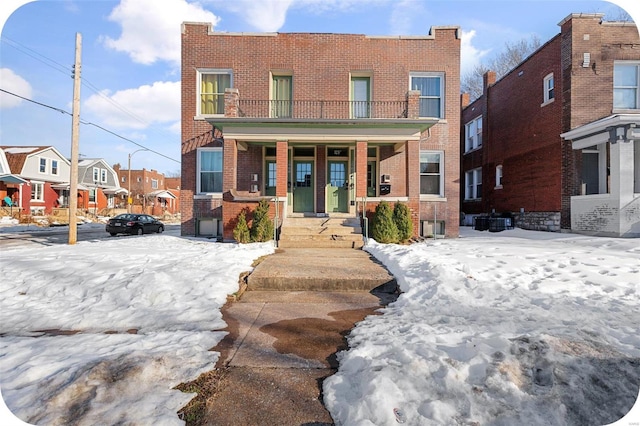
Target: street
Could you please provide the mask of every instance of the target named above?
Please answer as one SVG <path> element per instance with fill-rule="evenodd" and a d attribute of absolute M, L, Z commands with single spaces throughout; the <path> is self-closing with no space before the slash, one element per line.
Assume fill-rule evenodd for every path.
<path fill-rule="evenodd" d="M 67 226 L 46 228 L 44 229 L 33 225 L 33 231 L 28 230 L 24 231 L 7 233 L 0 233 L 0 249 L 29 247 L 30 246 L 49 246 L 68 243 L 69 233 L 69 229 Z M 123 235 L 119 235 L 112 237 L 106 232 L 104 224 L 82 224 L 77 227 L 77 241 L 86 241 L 119 238 L 139 238 L 133 236 Z M 179 235 L 180 231 L 180 224 L 165 224 L 165 233 L 172 235 Z"/>

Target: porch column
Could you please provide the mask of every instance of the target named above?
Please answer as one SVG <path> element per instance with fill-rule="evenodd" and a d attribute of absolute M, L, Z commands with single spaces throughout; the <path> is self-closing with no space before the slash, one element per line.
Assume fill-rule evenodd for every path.
<path fill-rule="evenodd" d="M 356 200 L 367 196 L 367 155 L 368 141 L 356 141 L 356 183 L 355 181 L 356 189 Z"/>
<path fill-rule="evenodd" d="M 407 141 L 405 146 L 406 156 L 406 169 L 407 173 L 406 178 L 406 184 L 408 200 L 408 206 L 411 212 L 411 216 L 413 224 L 413 235 L 417 237 L 420 233 L 419 229 L 420 223 L 420 142 L 413 140 L 411 141 Z"/>
<path fill-rule="evenodd" d="M 223 194 L 237 187 L 237 140 L 224 138 L 223 155 L 223 186 L 222 188 Z"/>
<path fill-rule="evenodd" d="M 288 141 L 276 141 L 276 195 L 282 202 L 286 200 L 288 190 L 287 186 L 288 182 Z"/>
<path fill-rule="evenodd" d="M 621 208 L 633 200 L 634 196 L 634 145 L 633 141 L 621 141 L 610 145 L 610 173 L 611 195 L 619 200 L 619 207 Z"/>

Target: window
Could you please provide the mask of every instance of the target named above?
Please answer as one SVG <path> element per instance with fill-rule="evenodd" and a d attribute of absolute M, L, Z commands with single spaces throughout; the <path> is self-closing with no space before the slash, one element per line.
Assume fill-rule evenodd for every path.
<path fill-rule="evenodd" d="M 95 203 L 96 201 L 96 190 L 95 188 L 91 188 L 90 190 L 89 188 L 89 202 L 91 202 Z"/>
<path fill-rule="evenodd" d="M 468 200 L 480 199 L 482 196 L 482 171 L 481 167 L 476 169 L 472 170 L 465 173 L 465 199 Z"/>
<path fill-rule="evenodd" d="M 151 188 L 154 189 L 158 189 L 158 180 L 156 179 L 151 179 Z"/>
<path fill-rule="evenodd" d="M 274 75 L 272 78 L 272 87 L 271 116 L 274 118 L 292 118 L 292 76 L 278 76 Z"/>
<path fill-rule="evenodd" d="M 93 182 L 99 182 L 99 179 L 100 169 L 95 167 L 93 169 Z"/>
<path fill-rule="evenodd" d="M 107 171 L 106 169 L 102 169 L 100 170 L 101 176 L 101 182 L 107 182 Z"/>
<path fill-rule="evenodd" d="M 56 160 L 52 160 L 51 165 L 51 174 L 54 175 L 58 175 L 59 173 L 58 165 L 58 161 Z"/>
<path fill-rule="evenodd" d="M 469 152 L 482 146 L 482 118 L 481 116 L 465 124 L 465 152 Z"/>
<path fill-rule="evenodd" d="M 416 90 L 420 91 L 419 106 L 419 117 L 429 117 L 444 118 L 444 102 L 443 98 L 444 86 L 444 76 L 440 74 L 430 73 L 418 73 L 410 76 L 410 90 Z"/>
<path fill-rule="evenodd" d="M 198 150 L 198 177 L 197 175 L 198 184 L 197 193 L 222 193 L 222 180 L 223 174 L 222 170 L 223 158 L 223 153 L 221 148 L 202 148 Z"/>
<path fill-rule="evenodd" d="M 124 176 L 122 176 L 121 180 L 124 184 L 126 181 L 126 177 Z"/>
<path fill-rule="evenodd" d="M 442 152 L 436 151 L 420 151 L 420 195 L 433 195 L 441 197 L 444 196 L 443 174 L 444 155 Z"/>
<path fill-rule="evenodd" d="M 350 94 L 352 103 L 351 114 L 352 118 L 370 118 L 370 77 L 351 77 L 351 92 Z"/>
<path fill-rule="evenodd" d="M 31 200 L 36 201 L 44 201 L 44 183 L 40 182 L 33 182 L 32 180 L 31 185 Z"/>
<path fill-rule="evenodd" d="M 40 158 L 39 161 L 39 172 L 42 173 L 46 173 L 47 159 L 45 158 Z"/>
<path fill-rule="evenodd" d="M 554 79 L 553 72 L 544 77 L 543 82 L 543 105 L 544 105 L 554 100 Z"/>
<path fill-rule="evenodd" d="M 614 63 L 614 82 L 613 105 L 614 109 L 640 109 L 640 63 L 620 62 Z"/>
<path fill-rule="evenodd" d="M 231 70 L 208 70 L 206 71 L 199 71 L 199 84 L 200 90 L 199 92 L 198 115 L 224 115 L 224 97 L 225 89 L 232 87 L 232 75 Z"/>
<path fill-rule="evenodd" d="M 141 177 L 137 177 L 137 181 L 138 183 L 142 182 L 142 178 Z"/>
<path fill-rule="evenodd" d="M 496 168 L 496 188 L 498 189 L 502 188 L 503 167 L 502 165 L 498 165 Z"/>

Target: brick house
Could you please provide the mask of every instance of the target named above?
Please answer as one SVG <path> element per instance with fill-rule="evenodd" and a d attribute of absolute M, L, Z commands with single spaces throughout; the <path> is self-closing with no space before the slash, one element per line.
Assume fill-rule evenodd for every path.
<path fill-rule="evenodd" d="M 461 179 L 462 186 L 461 209 L 464 213 L 466 225 L 472 225 L 474 216 L 492 213 L 509 213 L 515 216 L 517 226 L 527 229 L 554 231 L 569 229 L 575 232 L 597 235 L 636 236 L 640 234 L 640 157 L 637 140 L 617 145 L 615 138 L 591 137 L 596 133 L 607 133 L 614 127 L 625 133 L 634 126 L 640 127 L 640 43 L 637 27 L 632 22 L 603 22 L 603 14 L 571 14 L 559 23 L 560 32 L 497 82 L 494 72 L 484 74 L 484 95 L 470 103 L 468 95 L 462 94 L 461 144 Z M 603 208 L 602 198 L 614 198 L 619 208 Z M 622 227 L 615 225 L 622 215 L 629 219 Z M 630 205 L 621 210 L 620 198 Z M 627 187 L 619 184 L 624 179 Z"/>
<path fill-rule="evenodd" d="M 131 170 L 121 168 L 120 164 L 115 164 L 113 167 L 117 174 L 121 186 L 130 192 L 129 199 L 123 194 L 121 204 L 126 208 L 128 200 L 131 204 L 131 211 L 137 213 L 144 213 L 159 216 L 165 213 L 173 214 L 178 212 L 177 196 L 174 192 L 167 189 L 164 174 L 153 169 Z"/>
<path fill-rule="evenodd" d="M 380 200 L 407 203 L 413 217 L 415 235 L 427 235 L 435 230 L 449 237 L 457 237 L 459 229 L 459 101 L 460 40 L 458 27 L 435 27 L 425 36 L 372 36 L 349 34 L 320 34 L 290 33 L 246 34 L 213 32 L 209 23 L 183 23 L 182 30 L 182 160 L 181 213 L 183 235 L 217 235 L 228 241 L 233 240 L 233 232 L 239 212 L 253 209 L 259 199 L 267 198 L 279 226 L 290 217 L 370 217 Z"/>

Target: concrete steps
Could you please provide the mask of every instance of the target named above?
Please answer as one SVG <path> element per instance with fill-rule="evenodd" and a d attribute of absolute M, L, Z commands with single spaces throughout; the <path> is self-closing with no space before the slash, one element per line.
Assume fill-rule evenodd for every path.
<path fill-rule="evenodd" d="M 247 278 L 248 291 L 371 291 L 375 289 L 385 293 L 392 293 L 396 291 L 397 285 L 394 277 L 380 264 L 365 251 L 348 248 L 279 248 L 275 254 L 268 256 L 258 265 Z"/>
<path fill-rule="evenodd" d="M 287 217 L 282 226 L 278 247 L 284 248 L 363 248 L 362 230 L 359 219 L 351 217 Z"/>

